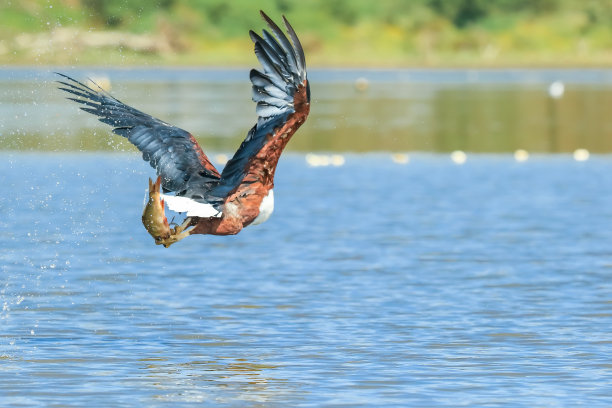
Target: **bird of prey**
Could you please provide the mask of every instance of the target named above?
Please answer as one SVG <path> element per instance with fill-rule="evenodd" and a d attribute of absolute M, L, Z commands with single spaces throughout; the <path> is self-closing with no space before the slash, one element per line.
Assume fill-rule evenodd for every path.
<path fill-rule="evenodd" d="M 62 78 L 59 82 L 61 89 L 71 94 L 69 99 L 81 104 L 81 109 L 99 117 L 99 121 L 111 125 L 115 134 L 125 137 L 142 152 L 142 157 L 155 169 L 158 176 L 155 182 L 149 179 L 149 196 L 142 215 L 142 222 L 157 244 L 167 247 L 192 234 L 205 234 L 224 235 L 236 234 L 249 225 L 262 223 L 270 217 L 274 206 L 273 190 L 275 169 L 282 151 L 294 133 L 306 121 L 310 108 L 310 91 L 303 48 L 294 30 L 283 15 L 283 20 L 288 36 L 264 13 L 260 13 L 271 31 L 264 30 L 261 36 L 252 31 L 249 32 L 262 70 L 251 69 L 252 99 L 256 104 L 257 122 L 250 130 L 234 155 L 220 173 L 211 163 L 192 134 L 122 103 L 100 88 L 95 89 L 66 75 L 58 73 Z M 174 212 L 185 213 L 185 220 L 179 225 L 171 228 L 165 215 L 165 206 Z"/>

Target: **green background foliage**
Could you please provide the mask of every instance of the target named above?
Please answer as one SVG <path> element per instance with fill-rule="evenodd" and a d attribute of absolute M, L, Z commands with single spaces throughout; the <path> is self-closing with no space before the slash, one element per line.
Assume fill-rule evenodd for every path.
<path fill-rule="evenodd" d="M 271 0 L 254 1 L 248 0 L 6 0 L 0 3 L 0 61 L 4 63 L 45 63 L 76 64 L 87 63 L 235 65 L 247 63 L 251 47 L 246 31 L 250 29 L 260 30 L 263 26 L 257 10 L 262 9 L 275 19 L 285 13 L 299 33 L 311 61 L 317 65 L 337 66 L 488 65 L 612 65 L 612 0 Z M 151 41 L 166 42 L 168 46 L 146 52 L 125 45 L 105 46 L 112 49 L 100 53 L 83 46 L 75 46 L 76 41 L 58 44 L 57 29 L 76 29 L 74 37 L 110 31 L 150 37 Z M 42 42 L 49 35 L 50 51 L 32 50 L 28 43 Z M 35 34 L 39 37 L 23 37 L 24 33 Z"/>

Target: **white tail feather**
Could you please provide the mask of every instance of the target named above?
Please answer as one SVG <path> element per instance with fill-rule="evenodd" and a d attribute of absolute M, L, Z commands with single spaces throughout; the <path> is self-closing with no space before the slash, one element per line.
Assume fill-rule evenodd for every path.
<path fill-rule="evenodd" d="M 161 194 L 161 197 L 165 202 L 168 208 L 173 211 L 181 213 L 186 213 L 187 216 L 193 216 L 205 218 L 212 217 L 218 217 L 222 215 L 218 210 L 214 208 L 212 204 L 198 202 L 187 197 L 168 195 Z"/>
<path fill-rule="evenodd" d="M 257 225 L 262 223 L 266 221 L 271 215 L 274 209 L 274 196 L 272 188 L 268 193 L 263 199 L 260 205 L 259 210 L 259 214 L 252 223 L 252 225 Z"/>

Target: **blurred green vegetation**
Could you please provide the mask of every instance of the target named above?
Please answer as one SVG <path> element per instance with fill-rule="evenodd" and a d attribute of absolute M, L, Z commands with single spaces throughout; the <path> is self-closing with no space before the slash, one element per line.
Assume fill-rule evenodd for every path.
<path fill-rule="evenodd" d="M 6 64 L 191 65 L 252 65 L 253 59 L 247 29 L 261 30 L 264 26 L 257 11 L 262 9 L 275 19 L 285 13 L 299 34 L 311 65 L 322 66 L 554 66 L 572 65 L 577 66 L 612 65 L 612 0 L 301 0 L 232 0 L 3 0 L 0 4 L 0 63 Z"/>

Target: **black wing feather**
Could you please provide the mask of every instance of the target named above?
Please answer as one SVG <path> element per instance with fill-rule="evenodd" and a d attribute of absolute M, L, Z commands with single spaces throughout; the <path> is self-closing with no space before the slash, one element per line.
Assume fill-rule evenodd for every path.
<path fill-rule="evenodd" d="M 298 65 L 297 70 L 300 74 L 301 81 L 306 80 L 306 65 L 304 52 L 301 44 L 297 35 L 287 19 L 283 16 L 283 20 L 289 34 L 294 47 L 295 47 L 296 62 Z"/>
<path fill-rule="evenodd" d="M 290 115 L 295 112 L 294 97 L 298 89 L 307 79 L 305 60 L 302 47 L 289 23 L 284 19 L 291 41 L 286 36 L 283 32 L 264 12 L 260 13 L 272 31 L 273 35 L 263 29 L 263 37 L 251 32 L 250 36 L 254 43 L 255 52 L 262 66 L 264 72 L 253 69 L 250 73 L 252 85 L 253 100 L 258 104 L 256 109 L 258 116 L 257 124 L 251 129 L 231 160 L 227 163 L 221 175 L 221 180 L 211 193 L 217 197 L 225 197 L 239 185 L 247 173 L 249 162 L 266 144 L 266 136 L 273 133 L 275 128 L 282 126 Z"/>
<path fill-rule="evenodd" d="M 281 46 L 274 36 L 264 29 L 263 31 L 263 35 L 266 44 L 270 46 L 274 51 L 275 54 L 279 56 L 283 63 L 284 69 L 288 72 L 295 72 L 292 70 Z"/>
<path fill-rule="evenodd" d="M 294 48 L 283 32 L 265 13 L 261 12 L 262 16 L 278 40 L 280 45 L 284 52 L 283 54 L 287 59 L 289 66 L 289 70 L 293 73 L 300 73 L 301 69 L 305 69 L 305 65 L 301 68 L 297 64 L 298 56 L 297 58 L 296 53 L 300 51 Z M 287 25 L 286 19 L 284 19 Z M 303 53 L 303 49 L 301 52 Z"/>
<path fill-rule="evenodd" d="M 83 105 L 80 109 L 97 116 L 101 122 L 111 125 L 115 134 L 125 137 L 141 151 L 144 160 L 149 162 L 152 167 L 156 169 L 158 175 L 162 175 L 162 185 L 165 191 L 172 191 L 182 194 L 189 195 L 197 190 L 208 189 L 219 180 L 219 174 L 204 156 L 205 164 L 201 161 L 203 153 L 195 140 L 189 132 L 164 122 L 127 105 L 116 99 L 101 89 L 95 90 L 84 84 L 66 75 L 58 73 L 64 80 L 58 82 L 62 85 L 61 89 L 79 98 L 69 98 Z"/>
<path fill-rule="evenodd" d="M 279 51 L 269 44 L 262 38 L 251 30 L 249 33 L 252 40 L 255 44 L 255 52 L 258 58 L 264 58 L 267 62 L 262 64 L 266 73 L 271 70 L 275 71 L 277 75 L 284 79 L 285 82 L 289 82 L 291 74 L 288 67 L 282 57 L 281 58 L 282 53 L 279 54 Z"/>

